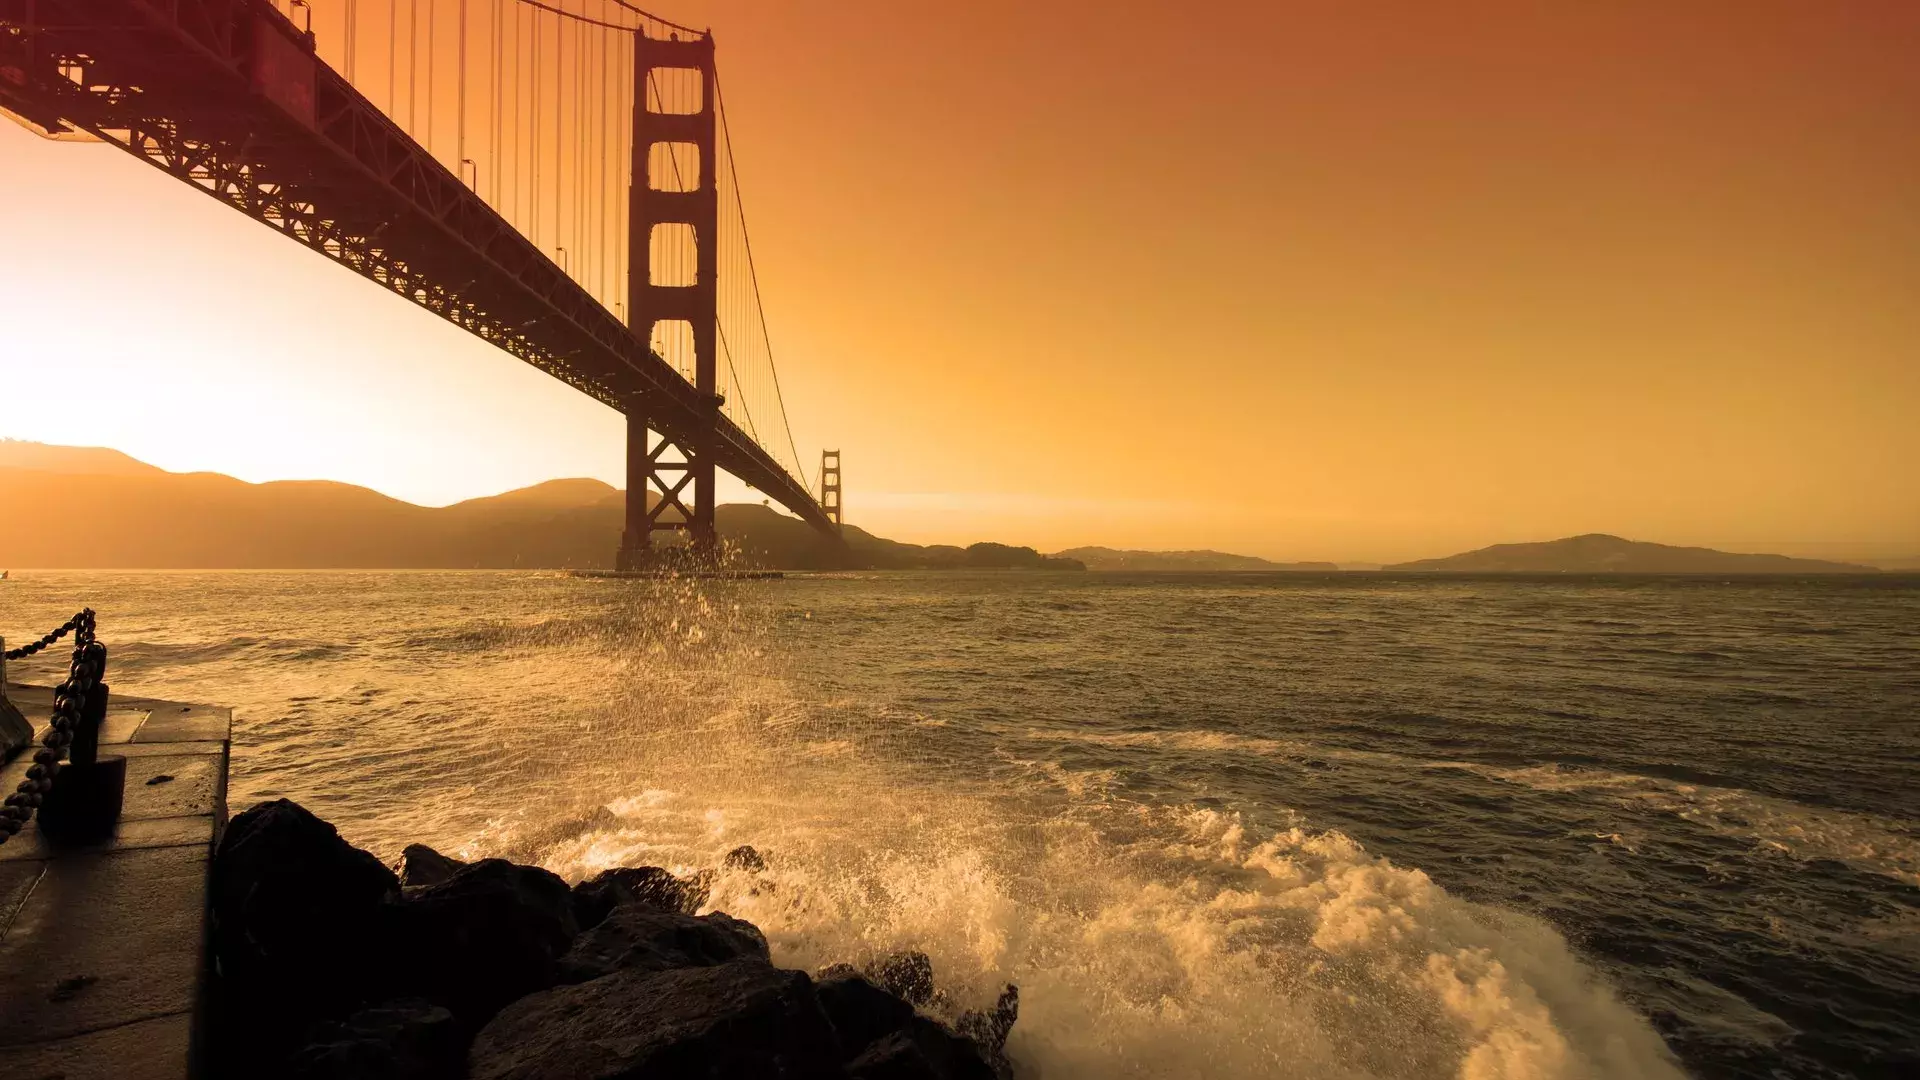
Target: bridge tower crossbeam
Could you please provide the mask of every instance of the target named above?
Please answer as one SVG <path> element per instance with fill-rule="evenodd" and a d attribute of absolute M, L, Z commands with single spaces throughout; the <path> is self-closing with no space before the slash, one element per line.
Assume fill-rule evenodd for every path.
<path fill-rule="evenodd" d="M 820 477 L 821 481 L 821 506 L 831 520 L 837 532 L 844 529 L 842 508 L 841 451 L 835 450 L 822 450 Z"/>
<path fill-rule="evenodd" d="M 671 437 L 649 431 L 654 412 L 648 391 L 636 392 L 628 408 L 626 526 L 615 566 L 621 570 L 645 570 L 655 557 L 653 538 L 658 531 L 685 531 L 694 555 L 709 558 L 716 547 L 714 434 L 723 402 L 717 390 L 718 262 L 718 164 L 713 38 L 708 33 L 691 39 L 636 37 L 629 250 L 631 254 L 628 309 L 630 329 L 643 344 L 655 341 L 663 325 L 686 324 L 695 356 L 692 374 L 700 416 Z M 654 243 L 655 230 L 677 227 L 690 230 L 696 254 L 693 281 L 670 281 L 664 244 Z M 700 104 L 695 112 L 671 112 L 658 86 L 666 77 L 697 71 Z M 671 154 L 691 146 L 693 182 L 687 185 Z"/>

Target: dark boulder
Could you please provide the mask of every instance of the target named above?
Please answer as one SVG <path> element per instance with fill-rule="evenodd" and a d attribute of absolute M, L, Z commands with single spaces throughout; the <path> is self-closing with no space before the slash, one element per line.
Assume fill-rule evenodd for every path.
<path fill-rule="evenodd" d="M 506 1007 L 480 1032 L 468 1053 L 471 1080 L 764 1080 L 831 1080 L 842 1077 L 838 1043 L 804 973 L 776 969 L 758 960 L 741 960 L 723 965 L 658 971 L 624 970 L 581 984 L 557 987 L 528 996 Z"/>
<path fill-rule="evenodd" d="M 400 862 L 396 869 L 402 887 L 415 887 L 439 884 L 451 879 L 458 871 L 470 864 L 443 855 L 428 846 L 420 844 L 409 844 L 403 851 Z"/>
<path fill-rule="evenodd" d="M 707 899 L 705 886 L 693 881 L 680 879 L 662 867 L 610 868 L 575 886 L 573 890 L 576 919 L 583 930 L 597 925 L 617 906 L 627 903 L 638 903 L 691 914 Z"/>
<path fill-rule="evenodd" d="M 723 857 L 722 865 L 725 869 L 745 871 L 751 873 L 758 873 L 764 871 L 767 865 L 765 859 L 756 849 L 749 845 L 742 845 L 728 851 Z"/>
<path fill-rule="evenodd" d="M 609 807 L 599 806 L 583 816 L 554 823 L 525 835 L 502 853 L 515 862 L 531 863 L 539 861 L 559 845 L 593 833 L 618 830 L 622 821 Z"/>
<path fill-rule="evenodd" d="M 399 879 L 372 855 L 349 846 L 331 826 L 288 799 L 256 805 L 232 819 L 223 834 L 213 865 L 210 902 L 222 1029 L 221 1053 L 256 1070 L 282 1058 L 316 1020 L 343 1017 L 365 1002 L 386 997 L 378 928 L 389 901 L 399 894 Z"/>
<path fill-rule="evenodd" d="M 657 970 L 722 964 L 745 958 L 769 962 L 768 945 L 759 931 L 750 924 L 719 912 L 697 917 L 644 904 L 626 904 L 615 908 L 598 926 L 581 934 L 560 963 L 560 982 L 580 983 L 620 970 Z"/>
<path fill-rule="evenodd" d="M 421 999 L 402 999 L 358 1011 L 344 1021 L 323 1023 L 313 1032 L 307 1045 L 293 1055 L 287 1074 L 292 1080 L 453 1080 L 461 1074 L 462 1048 L 451 1011 Z"/>
<path fill-rule="evenodd" d="M 391 908 L 388 936 L 404 990 L 450 1007 L 464 1030 L 473 1031 L 505 1003 L 556 983 L 559 958 L 568 951 L 577 933 L 571 891 L 561 878 L 543 869 L 488 858 L 460 869 L 447 881 L 408 892 L 406 899 Z"/>
<path fill-rule="evenodd" d="M 1018 1016 L 1018 987 L 1012 984 L 1007 984 L 991 1009 L 980 1011 L 968 1011 L 961 1016 L 956 1026 L 960 1034 L 975 1043 L 984 1058 L 999 1076 L 1008 1077 L 1012 1074 L 1011 1064 L 1005 1055 L 1004 1046 Z"/>
<path fill-rule="evenodd" d="M 889 992 L 916 1006 L 926 1006 L 932 1001 L 934 994 L 933 970 L 930 959 L 925 953 L 916 950 L 892 954 L 871 967 L 868 972 L 872 981 Z"/>
<path fill-rule="evenodd" d="M 996 1073 L 971 1041 L 951 1033 L 937 1023 L 924 1017 L 914 1016 L 907 1025 L 877 1041 L 846 1065 L 846 1074 L 853 1080 L 997 1080 Z"/>
<path fill-rule="evenodd" d="M 815 985 L 816 996 L 838 1034 L 844 1055 L 850 1058 L 857 1056 L 877 1041 L 908 1026 L 916 1014 L 911 1005 L 875 985 L 849 967 L 838 965 L 822 973 Z"/>

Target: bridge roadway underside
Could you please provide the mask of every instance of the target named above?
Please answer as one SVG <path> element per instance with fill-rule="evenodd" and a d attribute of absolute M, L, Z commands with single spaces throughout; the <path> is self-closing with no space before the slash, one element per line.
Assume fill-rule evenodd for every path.
<path fill-rule="evenodd" d="M 263 0 L 0 0 L 0 105 L 49 131 L 82 130 L 123 149 L 620 411 L 643 408 L 649 424 L 682 445 L 706 451 L 718 467 L 758 489 L 831 537 L 838 531 L 804 486 L 718 408 L 718 399 L 698 391 L 451 172 L 315 55 L 307 37 Z"/>

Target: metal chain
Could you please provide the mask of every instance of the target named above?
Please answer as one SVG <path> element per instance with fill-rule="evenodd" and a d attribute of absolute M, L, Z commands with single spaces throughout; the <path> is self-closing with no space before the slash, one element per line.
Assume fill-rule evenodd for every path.
<path fill-rule="evenodd" d="M 77 614 L 63 625 L 52 630 L 38 640 L 15 649 L 5 650 L 4 659 L 8 661 L 18 660 L 35 654 L 51 645 L 76 628 L 83 617 L 83 614 Z"/>
<path fill-rule="evenodd" d="M 61 759 L 72 741 L 87 701 L 99 676 L 87 654 L 94 640 L 95 614 L 87 608 L 62 628 L 28 649 L 36 651 L 70 630 L 75 632 L 74 651 L 67 678 L 56 690 L 51 721 L 25 778 L 0 807 L 0 845 L 21 830 L 42 802 L 60 768 Z"/>

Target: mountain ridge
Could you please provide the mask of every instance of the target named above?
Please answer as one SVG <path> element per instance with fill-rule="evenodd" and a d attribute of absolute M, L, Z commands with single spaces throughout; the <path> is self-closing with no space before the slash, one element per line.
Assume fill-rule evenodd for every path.
<path fill-rule="evenodd" d="M 213 472 L 172 473 L 107 448 L 62 446 L 0 440 L 0 565 L 52 569 L 601 569 L 609 567 L 625 524 L 625 492 L 596 479 L 562 478 L 442 507 L 421 507 L 360 486 L 325 480 L 284 480 L 255 483 Z M 847 525 L 843 552 L 803 521 L 761 503 L 716 506 L 716 526 L 749 564 L 791 569 L 888 568 L 1085 569 L 1075 561 L 1048 558 L 1030 548 L 981 542 L 970 547 L 902 544 Z M 5 512 L 15 507 L 33 507 L 32 514 Z"/>
<path fill-rule="evenodd" d="M 1868 565 L 1767 554 L 1735 553 L 1700 547 L 1685 547 L 1630 540 L 1601 532 L 1539 542 L 1498 544 L 1450 556 L 1385 565 L 1383 570 L 1401 572 L 1503 573 L 1877 573 L 1880 569 Z"/>
<path fill-rule="evenodd" d="M 1164 551 L 1113 548 L 1094 545 L 1066 549 L 1052 553 L 1056 557 L 1073 559 L 1084 563 L 1089 570 L 1161 572 L 1280 571 L 1331 572 L 1340 568 L 1333 562 L 1278 562 L 1254 556 L 1240 555 L 1207 549 Z"/>

